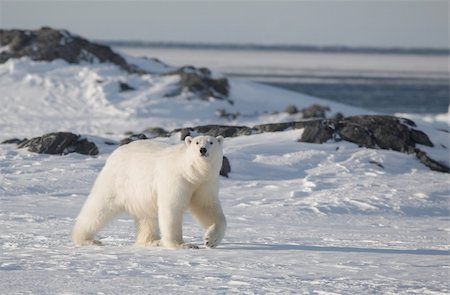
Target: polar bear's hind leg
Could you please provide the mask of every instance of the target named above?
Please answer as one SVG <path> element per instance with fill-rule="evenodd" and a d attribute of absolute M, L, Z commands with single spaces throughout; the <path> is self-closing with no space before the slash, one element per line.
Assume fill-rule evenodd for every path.
<path fill-rule="evenodd" d="M 71 234 L 72 239 L 75 245 L 79 246 L 94 245 L 101 245 L 101 242 L 94 240 L 95 234 L 107 224 L 111 220 L 121 212 L 114 204 L 112 201 L 106 201 L 98 196 L 91 194 L 86 201 L 77 218 Z"/>

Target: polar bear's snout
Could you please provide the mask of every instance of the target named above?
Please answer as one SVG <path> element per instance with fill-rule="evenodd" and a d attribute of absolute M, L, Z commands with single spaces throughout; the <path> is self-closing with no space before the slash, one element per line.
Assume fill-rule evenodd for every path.
<path fill-rule="evenodd" d="M 206 157 L 208 156 L 208 152 L 206 148 L 207 147 L 201 147 L 200 149 L 200 153 L 202 157 Z"/>

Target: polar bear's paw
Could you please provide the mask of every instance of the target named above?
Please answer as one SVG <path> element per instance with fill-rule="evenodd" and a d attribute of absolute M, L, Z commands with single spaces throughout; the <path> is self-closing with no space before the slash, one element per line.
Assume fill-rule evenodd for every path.
<path fill-rule="evenodd" d="M 206 247 L 210 248 L 214 248 L 218 246 L 221 241 L 223 237 L 223 232 L 220 230 L 214 225 L 207 230 L 207 231 L 204 236 L 204 242 Z"/>
<path fill-rule="evenodd" d="M 85 240 L 76 242 L 76 246 L 103 246 L 102 242 L 98 241 L 100 240 L 95 240 L 91 239 L 93 240 Z"/>
<path fill-rule="evenodd" d="M 189 243 L 182 243 L 181 245 L 180 243 L 180 248 L 183 249 L 199 249 L 199 247 L 197 245 Z"/>
<path fill-rule="evenodd" d="M 149 241 L 144 244 L 143 246 L 148 247 L 157 247 L 161 246 L 161 241 L 159 240 L 152 240 L 154 241 Z M 139 245 L 138 243 L 137 245 Z"/>
<path fill-rule="evenodd" d="M 199 247 L 197 245 L 189 243 L 182 242 L 166 241 L 161 241 L 160 246 L 162 246 L 171 249 L 199 249 Z"/>
<path fill-rule="evenodd" d="M 213 248 L 217 247 L 219 243 L 218 239 L 211 239 L 211 237 L 206 237 L 204 238 L 205 246 L 209 248 Z"/>

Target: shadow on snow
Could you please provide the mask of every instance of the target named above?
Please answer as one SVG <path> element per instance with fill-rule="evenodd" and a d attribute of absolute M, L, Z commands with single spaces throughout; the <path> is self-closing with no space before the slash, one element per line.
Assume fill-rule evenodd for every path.
<path fill-rule="evenodd" d="M 262 250 L 273 251 L 306 251 L 329 252 L 361 253 L 390 254 L 424 255 L 435 255 L 446 256 L 450 255 L 450 250 L 421 249 L 399 249 L 377 248 L 342 247 L 330 246 L 316 246 L 306 245 L 284 244 L 259 244 L 233 243 L 220 248 L 223 250 L 247 250 L 258 251 Z"/>

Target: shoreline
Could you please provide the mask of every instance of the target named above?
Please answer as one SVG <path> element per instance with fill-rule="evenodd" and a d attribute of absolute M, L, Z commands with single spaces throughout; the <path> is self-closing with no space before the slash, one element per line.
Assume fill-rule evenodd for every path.
<path fill-rule="evenodd" d="M 444 56 L 404 55 L 369 55 L 357 53 L 341 55 L 337 53 L 303 52 L 283 52 L 232 50 L 167 48 L 155 48 L 119 47 L 113 49 L 128 55 L 159 59 L 176 66 L 191 65 L 198 67 L 206 66 L 213 71 L 229 77 L 237 78 L 270 85 L 293 91 L 310 95 L 386 114 L 402 113 L 425 114 L 436 114 L 447 113 L 449 105 L 448 57 Z"/>

